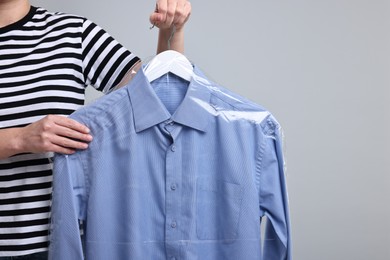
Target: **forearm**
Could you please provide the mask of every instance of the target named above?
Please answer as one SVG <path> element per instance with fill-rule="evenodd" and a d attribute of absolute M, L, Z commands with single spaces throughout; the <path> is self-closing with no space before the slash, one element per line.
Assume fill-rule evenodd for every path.
<path fill-rule="evenodd" d="M 20 153 L 24 152 L 20 149 L 20 137 L 21 129 L 23 128 L 11 128 L 7 129 L 4 129 L 0 130 L 0 159 L 4 159 L 19 153 Z"/>
<path fill-rule="evenodd" d="M 172 36 L 172 30 L 174 29 L 160 29 L 158 39 L 157 54 L 164 51 L 169 50 L 173 50 L 177 51 L 181 53 L 184 53 L 184 28 L 182 27 L 179 29 L 175 30 L 175 31 Z"/>

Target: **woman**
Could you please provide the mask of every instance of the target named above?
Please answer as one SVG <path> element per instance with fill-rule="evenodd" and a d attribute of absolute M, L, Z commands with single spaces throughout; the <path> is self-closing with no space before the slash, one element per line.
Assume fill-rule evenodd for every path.
<path fill-rule="evenodd" d="M 52 13 L 42 8 L 33 7 L 28 0 L 0 0 L 0 260 L 11 259 L 47 259 L 51 184 L 52 174 L 50 159 L 53 152 L 71 154 L 77 149 L 86 149 L 92 138 L 87 127 L 65 117 L 83 105 L 85 87 L 90 85 L 105 93 L 126 84 L 140 67 L 140 59 L 121 45 L 96 24 L 80 16 L 60 13 Z M 157 0 L 156 9 L 150 16 L 150 22 L 159 29 L 157 52 L 165 51 L 174 26 L 175 33 L 170 41 L 170 48 L 180 52 L 184 50 L 184 32 L 183 27 L 188 19 L 191 11 L 191 4 L 185 0 Z"/>

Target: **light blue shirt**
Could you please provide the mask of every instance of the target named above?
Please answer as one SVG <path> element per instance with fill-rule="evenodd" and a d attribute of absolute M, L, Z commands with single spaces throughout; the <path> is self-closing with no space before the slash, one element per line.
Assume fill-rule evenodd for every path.
<path fill-rule="evenodd" d="M 291 246 L 288 201 L 281 144 L 280 126 L 267 110 L 211 82 L 195 67 L 195 78 L 189 83 L 169 73 L 149 84 L 141 69 L 130 84 L 75 112 L 70 117 L 83 123 L 91 129 L 94 139 L 87 150 L 79 151 L 72 155 L 55 155 L 54 172 L 50 259 L 61 260 L 78 259 L 105 260 L 158 260 L 162 259 L 175 260 L 291 260 Z M 261 238 L 261 220 L 265 215 L 267 220 L 265 238 Z M 84 221 L 84 241 L 80 240 L 79 219 Z"/>

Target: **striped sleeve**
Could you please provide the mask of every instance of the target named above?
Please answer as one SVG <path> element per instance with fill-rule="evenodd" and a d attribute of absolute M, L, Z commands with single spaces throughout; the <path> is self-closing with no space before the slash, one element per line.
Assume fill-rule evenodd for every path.
<path fill-rule="evenodd" d="M 139 58 L 125 48 L 103 29 L 94 23 L 87 19 L 85 19 L 83 24 L 82 33 L 82 48 L 83 72 L 85 83 L 104 93 L 106 93 L 117 86 L 125 75 L 139 59 Z"/>

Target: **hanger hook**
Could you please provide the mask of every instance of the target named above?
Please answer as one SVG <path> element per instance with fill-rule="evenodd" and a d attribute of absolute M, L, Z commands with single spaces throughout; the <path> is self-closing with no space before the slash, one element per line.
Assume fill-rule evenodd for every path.
<path fill-rule="evenodd" d="M 172 31 L 170 36 L 168 40 L 168 45 L 167 43 L 168 47 L 168 50 L 171 50 L 171 41 L 176 31 L 176 27 L 177 26 L 173 25 Z"/>

